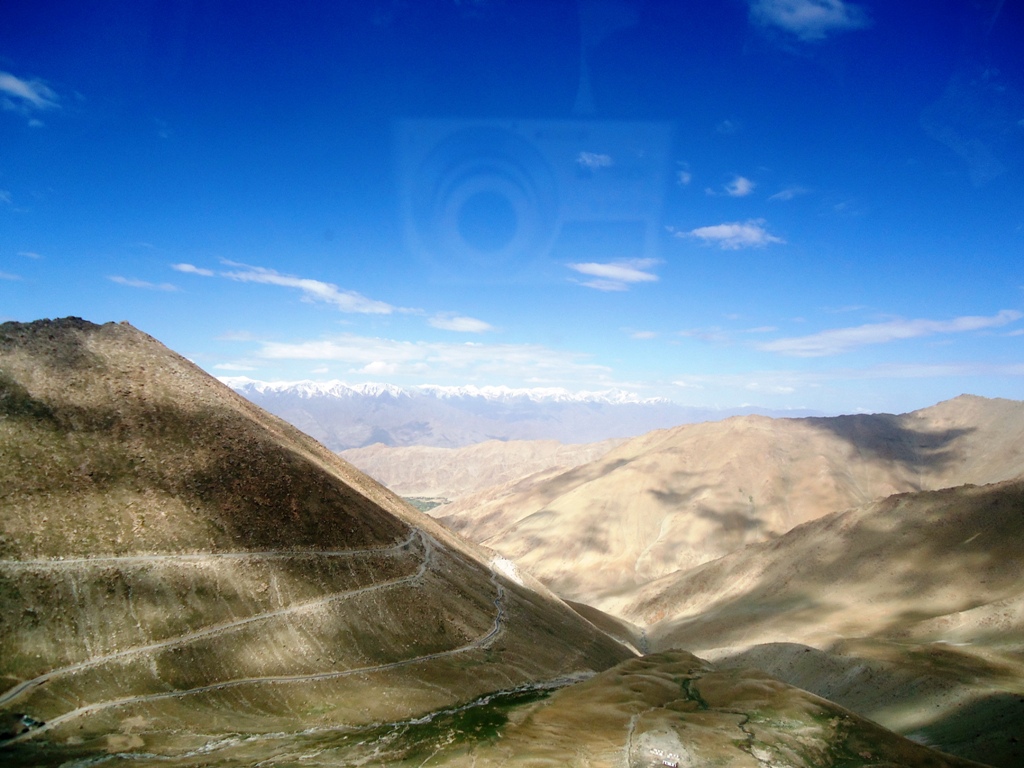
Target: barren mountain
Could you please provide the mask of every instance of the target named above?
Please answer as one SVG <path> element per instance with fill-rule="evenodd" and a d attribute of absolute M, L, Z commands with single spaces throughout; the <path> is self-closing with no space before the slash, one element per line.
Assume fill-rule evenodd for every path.
<path fill-rule="evenodd" d="M 143 767 L 392 765 L 399 766 L 628 765 L 969 766 L 888 732 L 839 707 L 750 670 L 718 669 L 682 651 L 638 660 L 501 557 L 460 540 L 306 436 L 247 402 L 144 334 L 124 324 L 98 326 L 72 319 L 0 326 L 0 757 L 6 766 L 80 766 L 124 761 Z"/>
<path fill-rule="evenodd" d="M 628 441 L 596 460 L 550 478 L 526 480 L 519 484 L 459 500 L 438 510 L 444 524 L 507 555 L 564 597 L 600 607 L 610 606 L 614 596 L 677 570 L 692 568 L 751 543 L 770 540 L 795 526 L 834 511 L 861 505 L 895 493 L 1001 481 L 1024 473 L 1024 403 L 965 396 L 905 415 L 864 415 L 827 418 L 779 419 L 749 416 L 658 431 Z"/>
<path fill-rule="evenodd" d="M 4 764 L 55 765 L 125 752 L 147 760 L 210 764 L 219 750 L 241 740 L 259 744 L 268 735 L 329 732 L 415 718 L 507 689 L 530 689 L 606 668 L 631 655 L 541 588 L 531 588 L 512 564 L 454 536 L 296 429 L 257 408 L 151 338 L 124 323 L 99 326 L 73 318 L 0 326 L 0 729 Z"/>
<path fill-rule="evenodd" d="M 546 476 L 563 472 L 580 464 L 595 460 L 623 441 L 618 438 L 597 443 L 563 444 L 553 440 L 511 441 L 492 440 L 460 448 L 443 448 L 423 446 L 392 447 L 379 444 L 340 452 L 342 457 L 396 493 L 406 497 L 438 497 L 451 500 L 542 473 Z"/>
<path fill-rule="evenodd" d="M 650 648 L 685 648 L 728 664 L 755 665 L 790 682 L 834 700 L 886 726 L 995 765 L 1024 765 L 1024 527 L 1024 479 L 981 487 L 971 486 L 901 495 L 809 522 L 770 542 L 754 544 L 722 558 L 648 584 L 609 607 L 646 630 Z"/>

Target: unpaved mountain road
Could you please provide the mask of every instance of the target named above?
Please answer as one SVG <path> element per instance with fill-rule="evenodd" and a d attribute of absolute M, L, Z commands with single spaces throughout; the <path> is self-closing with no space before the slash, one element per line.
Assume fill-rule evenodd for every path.
<path fill-rule="evenodd" d="M 28 568 L 74 568 L 86 565 L 110 565 L 113 561 L 122 566 L 141 565 L 186 559 L 191 562 L 223 558 L 280 559 L 295 557 L 341 557 L 398 552 L 408 547 L 418 538 L 425 553 L 418 568 L 414 573 L 352 590 L 329 593 L 318 598 L 263 612 L 232 621 L 224 622 L 141 646 L 135 646 L 51 670 L 41 675 L 24 681 L 0 694 L 0 707 L 10 703 L 34 688 L 58 677 L 101 665 L 112 661 L 186 644 L 204 638 L 226 633 L 246 625 L 282 616 L 315 609 L 334 602 L 348 599 L 367 593 L 416 581 L 422 578 L 426 570 L 430 554 L 429 544 L 421 531 L 413 530 L 407 539 L 390 547 L 358 550 L 318 551 L 314 550 L 235 553 L 217 553 L 198 555 L 154 555 L 94 558 L 77 558 L 60 561 L 0 561 L 0 572 L 11 563 Z"/>
<path fill-rule="evenodd" d="M 491 627 L 487 633 L 459 647 L 379 665 L 298 675 L 283 675 L 234 679 L 197 687 L 92 703 L 69 711 L 0 744 L 15 744 L 32 738 L 66 722 L 104 710 L 129 705 L 183 697 L 249 685 L 282 684 L 323 681 L 355 675 L 371 674 L 444 658 L 488 646 L 503 630 L 505 622 L 505 590 L 496 571 L 491 567 L 491 581 L 495 588 L 495 616 Z M 417 570 L 412 574 L 354 590 L 329 594 L 315 600 L 216 625 L 145 646 L 138 646 L 57 669 L 21 683 L 0 696 L 0 706 L 13 701 L 28 691 L 57 677 L 133 655 L 144 654 L 224 633 L 253 622 L 310 609 L 332 602 L 383 589 L 416 582 L 422 579 L 431 565 L 435 548 L 439 546 L 429 535 L 417 530 L 406 541 L 387 549 L 398 549 L 409 545 L 418 537 L 423 549 L 423 557 Z M 248 553 L 254 555 L 278 556 L 280 553 Z M 322 553 L 302 552 L 303 556 Z M 385 550 L 376 549 L 368 551 L 378 553 Z"/>

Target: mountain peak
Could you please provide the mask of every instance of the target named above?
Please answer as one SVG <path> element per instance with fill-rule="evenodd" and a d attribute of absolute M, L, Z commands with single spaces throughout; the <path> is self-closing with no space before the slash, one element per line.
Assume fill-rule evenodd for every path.
<path fill-rule="evenodd" d="M 261 737 L 396 722 L 461 705 L 501 689 L 597 672 L 631 655 L 540 587 L 525 586 L 490 564 L 491 554 L 453 535 L 295 428 L 259 409 L 147 335 L 127 325 L 70 320 L 0 325 L 0 580 L 5 586 L 0 608 L 0 742 L 5 764 L 32 765 L 91 761 L 108 751 L 196 755 L 241 732 Z"/>

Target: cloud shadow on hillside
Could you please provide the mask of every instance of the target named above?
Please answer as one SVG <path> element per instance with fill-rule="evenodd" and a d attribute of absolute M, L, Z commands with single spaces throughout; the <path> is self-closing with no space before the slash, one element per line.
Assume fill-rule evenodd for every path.
<path fill-rule="evenodd" d="M 962 459 L 959 440 L 977 430 L 973 428 L 930 430 L 916 429 L 907 425 L 906 417 L 886 414 L 850 415 L 824 418 L 814 417 L 805 419 L 806 424 L 821 431 L 829 433 L 847 442 L 861 455 L 878 461 L 894 463 L 913 471 L 941 472 Z"/>

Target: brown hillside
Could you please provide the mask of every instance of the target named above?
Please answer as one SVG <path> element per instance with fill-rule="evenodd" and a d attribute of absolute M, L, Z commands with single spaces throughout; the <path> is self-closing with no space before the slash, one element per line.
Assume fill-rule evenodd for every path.
<path fill-rule="evenodd" d="M 0 763 L 47 766 L 117 751 L 171 757 L 217 750 L 223 739 L 390 722 L 458 704 L 497 690 L 605 668 L 630 655 L 548 593 L 525 586 L 513 567 L 454 536 L 300 432 L 250 404 L 182 358 L 127 324 L 96 325 L 73 318 L 0 326 L 0 727 L 7 741 L 0 748 Z"/>
<path fill-rule="evenodd" d="M 753 665 L 848 707 L 884 725 L 941 747 L 994 765 L 1015 766 L 1024 762 L 1024 531 L 1024 483 L 1024 479 L 983 487 L 972 486 L 902 495 L 809 522 L 772 541 L 751 545 L 730 555 L 646 585 L 611 607 L 626 619 L 647 627 L 646 638 L 652 648 L 685 648 L 728 664 Z"/>
<path fill-rule="evenodd" d="M 501 486 L 538 473 L 555 474 L 596 459 L 621 443 L 623 439 L 613 439 L 595 443 L 565 445 L 553 440 L 507 441 L 491 440 L 460 448 L 443 448 L 424 446 L 393 447 L 380 444 L 342 451 L 340 456 L 403 497 L 431 497 L 452 500 L 496 486 Z M 443 508 L 436 510 L 434 514 L 443 514 Z"/>
<path fill-rule="evenodd" d="M 964 396 L 911 414 L 782 419 L 750 416 L 659 431 L 626 442 L 595 461 L 538 482 L 526 482 L 499 495 L 469 496 L 443 509 L 443 522 L 470 538 L 486 543 L 519 563 L 562 596 L 605 608 L 614 595 L 678 570 L 689 569 L 751 543 L 769 540 L 800 524 L 837 510 L 858 506 L 895 493 L 1002 481 L 1024 472 L 1024 403 Z"/>

